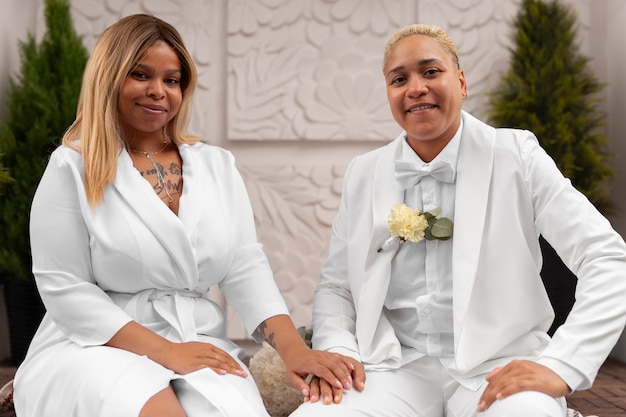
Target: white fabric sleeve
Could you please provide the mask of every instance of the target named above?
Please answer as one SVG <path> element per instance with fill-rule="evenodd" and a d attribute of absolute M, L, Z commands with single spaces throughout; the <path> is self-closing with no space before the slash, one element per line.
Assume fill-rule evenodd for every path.
<path fill-rule="evenodd" d="M 71 340 L 81 346 L 105 344 L 122 327 L 132 319 L 118 307 L 103 290 L 96 285 L 91 271 L 90 248 L 90 236 L 84 219 L 85 211 L 89 209 L 86 201 L 81 172 L 75 163 L 78 159 L 78 154 L 62 146 L 53 153 L 34 196 L 31 210 L 30 231 L 33 271 L 41 297 L 49 315 L 61 331 Z"/>
<path fill-rule="evenodd" d="M 564 178 L 553 161 L 539 145 L 535 136 L 527 132 L 528 138 L 522 142 L 522 156 L 526 163 L 527 182 L 535 210 L 535 222 L 538 232 L 547 240 L 578 279 L 575 297 L 576 301 L 565 323 L 558 328 L 546 350 L 542 353 L 539 361 L 546 359 L 561 362 L 562 366 L 553 366 L 556 372 L 568 365 L 569 370 L 563 370 L 561 376 L 573 390 L 589 389 L 600 367 L 617 341 L 626 323 L 626 246 L 622 238 L 612 227 L 608 220 L 598 212 L 585 196 L 574 188 L 568 179 Z M 576 372 L 585 378 L 575 378 Z"/>
<path fill-rule="evenodd" d="M 234 158 L 230 154 L 230 164 L 225 168 L 224 179 L 230 186 L 230 195 L 225 196 L 231 203 L 232 208 L 238 221 L 238 228 L 235 233 L 237 241 L 236 247 L 232 263 L 226 276 L 219 286 L 229 304 L 236 310 L 248 332 L 259 342 L 263 341 L 254 333 L 260 322 L 277 315 L 289 315 L 289 312 L 275 282 L 271 267 L 261 245 L 257 240 L 256 231 L 251 204 L 243 181 L 234 163 Z"/>

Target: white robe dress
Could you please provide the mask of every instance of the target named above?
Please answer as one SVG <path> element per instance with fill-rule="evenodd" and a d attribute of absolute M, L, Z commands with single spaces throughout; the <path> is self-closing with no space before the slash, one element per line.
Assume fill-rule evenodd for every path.
<path fill-rule="evenodd" d="M 231 154 L 220 148 L 200 143 L 179 146 L 183 164 L 183 186 L 178 217 L 163 204 L 150 185 L 134 167 L 127 151 L 120 151 L 115 182 L 106 188 L 103 203 L 93 208 L 88 204 L 84 189 L 82 156 L 62 145 L 52 155 L 34 198 L 31 213 L 31 234 L 34 275 L 47 312 L 16 375 L 15 382 L 15 404 L 18 417 L 55 417 L 136 416 L 149 398 L 172 383 L 188 416 L 267 416 L 252 377 L 222 376 L 208 369 L 181 376 L 145 357 L 102 345 L 132 319 L 174 342 L 199 340 L 211 343 L 238 357 L 242 351 L 225 337 L 225 313 L 220 307 L 202 296 L 213 284 L 217 284 L 231 306 L 235 308 L 250 333 L 265 319 L 288 311 L 274 281 L 270 267 L 256 236 L 252 211 L 246 191 Z"/>

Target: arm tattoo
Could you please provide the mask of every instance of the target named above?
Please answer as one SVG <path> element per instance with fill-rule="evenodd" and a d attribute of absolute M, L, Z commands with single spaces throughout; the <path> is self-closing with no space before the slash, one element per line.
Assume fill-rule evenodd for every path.
<path fill-rule="evenodd" d="M 266 335 L 267 325 L 266 321 L 263 321 L 257 328 L 255 332 L 258 335 L 263 339 L 275 349 L 276 349 L 276 347 L 274 339 L 275 335 L 274 332 L 269 332 L 271 333 L 267 334 Z"/>

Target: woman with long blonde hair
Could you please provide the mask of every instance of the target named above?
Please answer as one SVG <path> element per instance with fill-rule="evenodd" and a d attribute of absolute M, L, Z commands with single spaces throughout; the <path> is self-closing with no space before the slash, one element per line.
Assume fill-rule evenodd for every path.
<path fill-rule="evenodd" d="M 125 17 L 105 30 L 98 40 L 85 70 L 76 119 L 66 132 L 62 144 L 52 155 L 33 200 L 31 216 L 31 240 L 34 275 L 47 312 L 15 379 L 15 408 L 20 417 L 148 416 L 153 417 L 214 416 L 267 416 L 259 392 L 241 359 L 243 351 L 225 337 L 225 312 L 203 295 L 216 283 L 255 339 L 273 344 L 285 362 L 290 382 L 306 396 L 310 395 L 306 377 L 313 373 L 338 388 L 350 388 L 353 361 L 341 355 L 310 350 L 301 339 L 274 282 L 271 269 L 257 239 L 249 200 L 231 152 L 206 144 L 185 132 L 198 73 L 176 29 L 156 17 L 141 14 Z"/>

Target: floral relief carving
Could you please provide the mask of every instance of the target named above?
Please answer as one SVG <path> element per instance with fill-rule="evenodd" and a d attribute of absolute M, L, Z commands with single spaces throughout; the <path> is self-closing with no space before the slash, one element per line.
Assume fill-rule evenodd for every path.
<path fill-rule="evenodd" d="M 322 166 L 271 165 L 273 166 L 250 166 L 240 167 L 254 210 L 258 236 L 273 269 L 276 281 L 297 326 L 310 324 L 310 317 L 315 285 L 318 281 L 320 268 L 327 253 L 331 225 L 338 207 L 343 174 L 345 167 L 321 165 Z"/>
<path fill-rule="evenodd" d="M 402 17 L 412 9 L 411 3 L 403 0 L 321 0 L 323 1 L 312 1 L 312 11 L 315 17 L 321 21 L 328 23 L 345 21 L 350 32 L 356 34 L 360 34 L 364 32 L 369 32 L 384 38 L 388 33 L 390 29 L 398 26 L 403 21 Z"/>
<path fill-rule="evenodd" d="M 306 5 L 306 1 L 296 0 L 228 0 L 228 22 L 227 29 L 230 34 L 242 33 L 246 36 L 255 35 L 259 27 L 266 26 L 273 28 L 278 28 L 296 21 L 304 12 Z"/>
<path fill-rule="evenodd" d="M 330 38 L 320 46 L 317 59 L 305 62 L 298 76 L 298 85 L 294 96 L 292 125 L 297 137 L 302 138 L 323 140 L 358 139 L 387 139 L 397 128 L 388 107 L 383 76 L 380 67 L 381 53 L 367 56 L 361 52 L 372 45 L 381 44 L 381 40 L 371 37 L 346 37 Z M 338 43 L 346 50 L 337 48 Z"/>
<path fill-rule="evenodd" d="M 407 10 L 414 10 L 414 1 L 394 0 L 384 3 L 378 0 L 298 0 L 296 6 L 292 0 L 257 1 L 239 0 L 229 5 L 227 53 L 228 62 L 227 127 L 227 138 L 231 140 L 353 140 L 375 140 L 386 139 L 395 132 L 392 117 L 387 107 L 380 66 L 382 51 L 386 37 L 398 27 L 411 21 Z M 281 20 L 269 11 L 287 11 Z"/>

